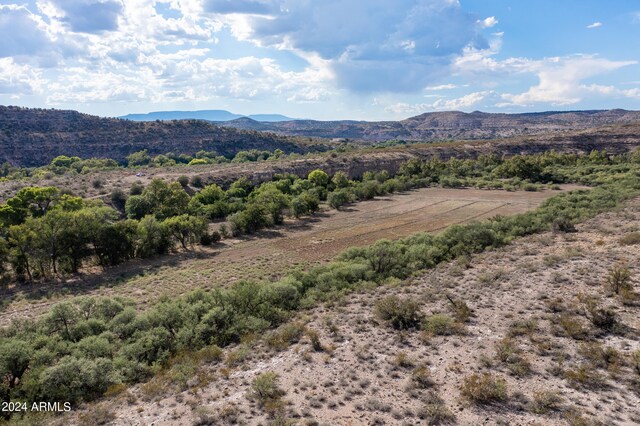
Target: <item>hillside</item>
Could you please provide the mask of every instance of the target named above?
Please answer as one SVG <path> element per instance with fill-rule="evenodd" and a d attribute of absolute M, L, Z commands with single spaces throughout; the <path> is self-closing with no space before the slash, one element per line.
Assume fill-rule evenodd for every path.
<path fill-rule="evenodd" d="M 64 424 L 80 424 L 94 418 L 98 408 L 119 424 L 141 425 L 153 422 L 169 425 L 192 424 L 267 424 L 275 415 L 301 420 L 300 424 L 411 424 L 616 425 L 639 424 L 637 397 L 638 302 L 609 295 L 603 283 L 619 261 L 640 256 L 640 245 L 625 245 L 624 238 L 632 234 L 640 217 L 639 203 L 636 198 L 621 212 L 605 213 L 577 227 L 577 232 L 569 234 L 545 233 L 526 237 L 504 248 L 446 264 L 393 285 L 371 288 L 305 312 L 291 322 L 307 331 L 279 346 L 255 340 L 230 348 L 217 360 L 201 363 L 197 375 L 180 389 L 168 374 L 142 386 L 136 386 L 85 410 L 80 420 L 64 419 Z M 425 318 L 449 319 L 455 314 L 447 297 L 467 303 L 472 312 L 465 325 L 443 321 L 436 331 L 395 330 L 376 315 L 376 305 L 387 296 L 414 301 Z M 252 383 L 264 373 L 275 373 L 281 404 L 261 406 L 251 399 Z M 608 332 L 594 324 L 584 303 L 587 296 L 616 315 L 617 329 Z M 496 380 L 473 388 L 470 378 L 477 374 Z M 632 263 L 632 275 L 637 278 L 638 268 Z"/>
<path fill-rule="evenodd" d="M 395 139 L 431 141 L 461 139 L 489 139 L 586 129 L 611 124 L 640 121 L 640 111 L 614 110 L 528 113 L 520 114 L 501 114 L 477 112 L 465 113 L 456 111 L 427 113 L 399 121 L 368 122 L 364 121 L 326 121 L 300 120 L 271 123 L 262 123 L 245 117 L 234 120 L 218 123 L 221 125 L 235 128 L 275 132 L 279 134 L 328 138 L 347 138 L 375 142 Z"/>
<path fill-rule="evenodd" d="M 246 116 L 237 114 L 224 110 L 199 110 L 197 111 L 160 111 L 141 114 L 129 114 L 118 118 L 121 118 L 136 121 L 150 121 L 161 120 L 196 119 L 212 121 L 228 121 L 241 118 L 246 117 L 259 122 L 270 122 L 291 121 L 292 118 L 277 114 L 255 114 Z"/>
<path fill-rule="evenodd" d="M 84 158 L 112 158 L 121 162 L 131 153 L 146 149 L 153 155 L 170 152 L 192 154 L 200 150 L 215 151 L 222 155 L 233 155 L 241 150 L 256 149 L 272 151 L 278 148 L 288 153 L 295 152 L 302 153 L 312 150 L 322 150 L 321 146 L 300 145 L 294 138 L 217 126 L 205 121 L 195 120 L 160 122 L 139 122 L 110 118 L 102 118 L 73 111 L 34 109 L 0 106 L 0 161 L 22 166 L 38 166 L 46 164 L 59 155 L 75 155 Z"/>
<path fill-rule="evenodd" d="M 256 183 L 269 181 L 277 174 L 292 174 L 303 176 L 318 168 L 325 170 L 331 174 L 342 171 L 352 178 L 360 176 L 368 170 L 385 170 L 394 174 L 404 162 L 414 158 L 423 159 L 435 157 L 443 159 L 456 158 L 475 158 L 482 154 L 493 154 L 509 156 L 540 153 L 551 150 L 564 153 L 588 153 L 593 150 L 605 150 L 612 155 L 632 151 L 640 146 L 640 122 L 557 134 L 547 134 L 492 140 L 466 141 L 407 145 L 388 148 L 370 148 L 342 153 L 334 152 L 329 155 L 320 153 L 302 158 L 253 163 L 182 166 L 162 168 L 149 168 L 144 171 L 146 180 L 157 178 L 175 181 L 180 175 L 198 176 L 208 183 L 217 183 L 225 187 L 242 176 L 246 176 Z M 53 185 L 67 188 L 90 197 L 96 197 L 117 187 L 127 189 L 140 179 L 134 170 L 95 170 L 78 179 L 72 179 L 66 175 L 55 175 L 45 180 L 34 178 L 17 181 L 0 182 L 0 197 L 5 198 L 12 196 L 23 186 Z M 104 183 L 101 188 L 95 188 L 89 184 L 97 179 Z"/>

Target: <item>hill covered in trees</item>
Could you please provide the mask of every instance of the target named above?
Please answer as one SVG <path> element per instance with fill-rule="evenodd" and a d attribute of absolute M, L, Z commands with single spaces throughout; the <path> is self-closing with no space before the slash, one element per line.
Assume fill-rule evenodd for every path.
<path fill-rule="evenodd" d="M 93 157 L 114 159 L 122 162 L 130 154 L 145 149 L 151 154 L 177 153 L 193 153 L 201 150 L 214 151 L 220 155 L 233 156 L 240 151 L 254 149 L 272 151 L 280 149 L 286 153 L 299 153 L 327 149 L 321 145 L 310 144 L 308 139 L 303 142 L 294 138 L 222 127 L 200 120 L 137 122 L 112 118 L 102 118 L 73 111 L 53 110 L 0 106 L 0 161 L 22 166 L 39 166 L 47 164 L 58 155 L 75 155 L 85 158 Z"/>

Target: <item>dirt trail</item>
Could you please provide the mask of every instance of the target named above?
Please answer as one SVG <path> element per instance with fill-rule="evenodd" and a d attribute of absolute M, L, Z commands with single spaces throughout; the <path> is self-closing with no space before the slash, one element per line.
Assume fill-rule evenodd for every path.
<path fill-rule="evenodd" d="M 155 303 L 162 295 L 176 296 L 197 288 L 209 288 L 228 285 L 241 279 L 275 279 L 296 266 L 304 268 L 327 261 L 349 247 L 367 245 L 384 238 L 397 239 L 422 231 L 434 232 L 451 225 L 501 215 L 518 214 L 534 208 L 559 191 L 513 192 L 486 190 L 427 188 L 359 203 L 343 211 L 332 210 L 301 221 L 293 221 L 283 226 L 248 239 L 227 240 L 215 248 L 198 248 L 191 252 L 142 261 L 135 261 L 101 272 L 79 276 L 62 283 L 48 284 L 3 291 L 0 297 L 12 299 L 0 314 L 0 325 L 7 325 L 12 319 L 38 316 L 53 304 L 75 295 L 108 296 L 122 296 L 131 298 L 142 307 Z M 575 186 L 565 186 L 563 190 L 575 189 Z"/>

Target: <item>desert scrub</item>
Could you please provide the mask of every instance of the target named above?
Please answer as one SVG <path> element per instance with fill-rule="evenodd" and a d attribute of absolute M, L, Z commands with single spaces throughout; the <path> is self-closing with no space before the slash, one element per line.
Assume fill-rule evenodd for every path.
<path fill-rule="evenodd" d="M 583 340 L 589 338 L 590 334 L 590 330 L 583 323 L 579 317 L 567 313 L 563 313 L 554 317 L 554 324 L 556 324 L 555 331 L 556 335 L 567 337 L 577 340 Z"/>
<path fill-rule="evenodd" d="M 477 374 L 470 375 L 465 378 L 461 387 L 461 393 L 463 397 L 476 404 L 487 404 L 506 401 L 508 399 L 507 384 L 505 379 L 489 373 Z"/>
<path fill-rule="evenodd" d="M 556 392 L 552 391 L 536 391 L 533 395 L 531 402 L 529 404 L 529 411 L 535 414 L 546 414 L 552 411 L 556 411 L 560 409 L 563 400 L 561 396 Z"/>
<path fill-rule="evenodd" d="M 435 314 L 424 319 L 421 326 L 422 330 L 429 334 L 434 335 L 444 336 L 456 334 L 462 334 L 464 330 L 464 326 L 462 324 L 458 323 L 451 317 L 445 314 Z"/>
<path fill-rule="evenodd" d="M 278 377 L 276 373 L 272 372 L 266 372 L 257 376 L 253 381 L 247 395 L 249 399 L 256 401 L 263 407 L 268 401 L 278 399 L 285 394 L 278 386 Z"/>
<path fill-rule="evenodd" d="M 424 365 L 420 365 L 413 370 L 411 375 L 409 387 L 413 389 L 425 389 L 433 387 L 435 384 L 428 367 Z"/>
<path fill-rule="evenodd" d="M 399 330 L 403 330 L 417 327 L 420 323 L 421 315 L 418 303 L 408 298 L 400 298 L 396 296 L 388 296 L 377 302 L 374 308 L 374 313 L 379 319 L 389 323 L 392 327 Z"/>
<path fill-rule="evenodd" d="M 305 330 L 304 324 L 297 322 L 282 324 L 278 329 L 272 331 L 267 334 L 266 339 L 267 345 L 271 348 L 279 351 L 284 350 L 292 344 L 297 343 L 302 336 Z"/>
<path fill-rule="evenodd" d="M 632 232 L 619 239 L 620 246 L 621 245 L 635 245 L 640 244 L 640 232 Z"/>
<path fill-rule="evenodd" d="M 311 329 L 307 329 L 305 333 L 310 342 L 312 347 L 314 351 L 319 352 L 326 350 L 320 339 L 320 335 L 319 335 L 318 331 Z"/>
<path fill-rule="evenodd" d="M 504 364 L 513 375 L 520 377 L 528 375 L 531 371 L 531 366 L 529 361 L 524 356 L 521 349 L 518 348 L 516 342 L 510 338 L 506 338 L 496 343 L 496 358 L 503 364 Z"/>
<path fill-rule="evenodd" d="M 454 424 L 456 419 L 455 416 L 446 406 L 443 399 L 435 392 L 431 391 L 424 398 L 422 407 L 419 410 L 417 414 L 420 419 L 425 420 L 427 425 L 441 425 Z"/>
<path fill-rule="evenodd" d="M 451 297 L 447 295 L 446 297 L 449 303 L 450 310 L 451 310 L 456 321 L 457 322 L 462 324 L 467 323 L 470 319 L 473 313 L 472 309 L 468 306 L 466 302 L 462 300 L 455 300 Z"/>
<path fill-rule="evenodd" d="M 528 319 L 524 320 L 517 320 L 513 322 L 509 325 L 508 336 L 510 337 L 527 336 L 531 336 L 536 332 L 538 328 L 538 322 L 534 319 Z"/>
<path fill-rule="evenodd" d="M 602 375 L 591 366 L 587 364 L 581 364 L 565 371 L 564 374 L 570 385 L 575 388 L 581 388 L 595 390 L 604 388 L 606 384 L 605 380 Z"/>
<path fill-rule="evenodd" d="M 612 267 L 609 271 L 605 281 L 605 285 L 607 290 L 615 294 L 619 294 L 624 291 L 632 291 L 631 275 L 629 267 L 625 263 L 621 263 Z"/>

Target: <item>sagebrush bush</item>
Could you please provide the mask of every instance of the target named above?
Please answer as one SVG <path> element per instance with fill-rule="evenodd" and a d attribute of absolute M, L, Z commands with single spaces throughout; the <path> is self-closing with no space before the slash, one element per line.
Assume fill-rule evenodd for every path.
<path fill-rule="evenodd" d="M 464 378 L 461 388 L 462 396 L 477 404 L 487 404 L 497 402 L 502 402 L 506 401 L 508 397 L 506 381 L 502 378 L 489 373 L 482 374 L 473 374 Z"/>
<path fill-rule="evenodd" d="M 446 335 L 460 334 L 463 330 L 462 324 L 458 323 L 451 317 L 445 314 L 435 314 L 424 319 L 420 328 L 428 333 L 435 335 L 448 336 Z"/>
<path fill-rule="evenodd" d="M 377 317 L 384 321 L 389 322 L 392 327 L 401 330 L 417 327 L 420 323 L 421 315 L 418 303 L 410 299 L 406 298 L 402 299 L 396 296 L 389 296 L 382 299 L 375 304 L 374 312 Z"/>
<path fill-rule="evenodd" d="M 280 398 L 284 393 L 278 386 L 278 377 L 276 373 L 272 372 L 266 372 L 257 376 L 253 381 L 250 389 L 248 393 L 248 397 L 256 401 L 263 406 L 271 400 Z"/>

